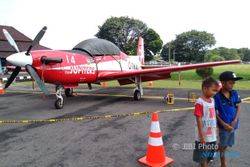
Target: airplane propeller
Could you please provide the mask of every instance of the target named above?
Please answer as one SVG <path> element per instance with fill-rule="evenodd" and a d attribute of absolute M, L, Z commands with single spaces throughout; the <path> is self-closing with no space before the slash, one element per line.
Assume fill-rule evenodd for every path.
<path fill-rule="evenodd" d="M 29 53 L 34 46 L 39 44 L 40 41 L 44 35 L 47 29 L 47 28 L 45 25 L 36 36 L 29 47 L 26 53 L 26 55 L 29 55 Z"/>
<path fill-rule="evenodd" d="M 17 53 L 20 52 L 18 47 L 16 43 L 12 37 L 6 29 L 3 29 L 4 36 L 5 36 L 11 46 L 15 49 Z M 21 67 L 20 66 L 16 66 L 16 67 L 8 80 L 6 84 L 4 89 L 8 88 L 9 86 L 13 81 L 19 73 L 21 71 Z"/>
<path fill-rule="evenodd" d="M 21 71 L 21 67 L 19 66 L 17 66 L 12 73 L 10 77 L 5 85 L 5 88 L 4 89 L 8 88 L 19 73 Z"/>
<path fill-rule="evenodd" d="M 26 69 L 32 77 L 36 82 L 42 91 L 45 95 L 48 95 L 49 93 L 45 85 L 38 75 L 34 69 L 31 65 L 26 65 L 25 67 Z"/>
<path fill-rule="evenodd" d="M 48 95 L 49 93 L 45 85 L 40 78 L 35 70 L 31 65 L 32 63 L 32 59 L 29 53 L 30 53 L 31 49 L 38 44 L 44 35 L 47 29 L 47 28 L 45 25 L 36 36 L 29 47 L 28 48 L 26 53 L 25 54 L 27 57 L 27 58 L 23 56 L 24 54 L 22 53 L 20 53 L 19 49 L 16 43 L 7 30 L 3 29 L 3 32 L 10 45 L 15 49 L 17 53 L 8 57 L 7 56 L 7 61 L 12 62 L 16 62 L 15 61 L 16 56 L 22 56 L 23 59 L 18 63 L 21 65 L 17 65 L 7 82 L 4 89 L 8 88 L 14 80 L 21 70 L 21 66 L 25 66 L 25 68 L 29 73 L 32 77 L 37 83 L 40 88 L 45 95 Z M 27 59 L 25 60 L 30 63 L 27 64 L 27 62 L 25 65 L 25 61 L 22 60 L 25 59 Z M 15 63 L 11 63 L 13 64 Z"/>
<path fill-rule="evenodd" d="M 3 32 L 6 38 L 11 46 L 15 48 L 14 49 L 17 51 L 15 52 L 20 52 L 17 45 L 16 44 L 16 43 L 12 37 L 5 28 L 4 30 L 3 28 Z"/>

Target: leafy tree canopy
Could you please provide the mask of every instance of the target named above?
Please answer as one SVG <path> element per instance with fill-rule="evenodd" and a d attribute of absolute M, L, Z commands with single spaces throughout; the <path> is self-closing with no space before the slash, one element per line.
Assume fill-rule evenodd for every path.
<path fill-rule="evenodd" d="M 171 54 L 175 53 L 175 60 L 181 62 L 202 62 L 204 61 L 204 57 L 207 50 L 214 45 L 215 45 L 216 41 L 213 35 L 213 34 L 204 31 L 190 30 L 192 31 L 185 32 L 178 35 L 177 35 L 175 40 L 164 45 L 161 55 L 166 61 L 168 58 L 169 50 L 170 46 Z"/>
<path fill-rule="evenodd" d="M 160 37 L 158 33 L 152 29 L 150 27 L 143 35 L 142 37 L 144 38 L 144 42 L 145 56 L 145 61 L 149 61 L 153 59 L 154 58 L 153 56 L 157 54 L 161 49 L 163 44 L 163 42 Z"/>
<path fill-rule="evenodd" d="M 132 55 L 136 55 L 138 38 L 141 35 L 144 39 L 145 59 L 150 61 L 153 57 L 153 55 L 159 52 L 161 48 L 163 43 L 158 33 L 152 29 L 147 27 L 147 25 L 143 22 L 139 20 L 133 18 L 125 17 L 111 17 L 105 21 L 103 25 L 99 26 L 99 30 L 96 35 L 99 38 L 105 39 L 110 41 L 117 45 L 121 50 L 127 54 Z"/>
<path fill-rule="evenodd" d="M 209 51 L 208 54 L 217 55 L 222 57 L 226 60 L 230 60 L 241 59 L 241 58 L 240 54 L 239 54 L 237 49 L 231 49 L 223 47 L 219 47 Z"/>

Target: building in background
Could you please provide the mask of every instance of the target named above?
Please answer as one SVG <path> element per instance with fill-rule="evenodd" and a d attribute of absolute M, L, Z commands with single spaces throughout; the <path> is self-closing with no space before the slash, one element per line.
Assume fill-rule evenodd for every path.
<path fill-rule="evenodd" d="M 20 52 L 25 51 L 27 50 L 32 41 L 32 39 L 31 39 L 13 27 L 9 26 L 4 26 L 0 25 L 0 74 L 4 72 L 6 70 L 6 66 L 9 64 L 6 61 L 6 57 L 14 53 L 16 53 L 15 49 L 10 45 L 4 35 L 2 30 L 5 29 L 8 31 L 17 44 L 18 48 L 19 48 Z M 32 50 L 45 50 L 50 49 L 41 45 L 38 45 L 34 47 L 33 46 Z"/>

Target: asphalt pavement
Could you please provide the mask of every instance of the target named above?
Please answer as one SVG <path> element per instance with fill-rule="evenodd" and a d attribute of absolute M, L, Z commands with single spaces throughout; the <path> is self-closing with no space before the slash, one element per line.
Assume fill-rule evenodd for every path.
<path fill-rule="evenodd" d="M 135 116 L 121 117 L 109 119 L 100 119 L 77 121 L 68 121 L 53 123 L 9 124 L 0 124 L 0 167 L 7 167 L 34 166 L 57 167 L 91 167 L 108 166 L 112 167 L 123 166 L 127 167 L 142 166 L 136 160 L 145 155 L 146 151 L 151 120 L 150 115 Z M 93 116 L 114 114 L 136 112 L 164 110 L 175 108 L 179 108 L 190 107 L 194 105 L 186 100 L 176 100 L 175 105 L 168 105 L 163 102 L 163 96 L 168 92 L 174 93 L 176 97 L 183 98 L 187 98 L 187 91 L 193 91 L 199 94 L 199 91 L 179 89 L 145 89 L 145 95 L 153 97 L 144 98 L 140 101 L 135 101 L 130 97 L 132 94 L 132 88 L 107 88 L 95 87 L 94 90 L 78 89 L 74 97 L 67 98 L 63 110 L 58 110 L 54 109 L 54 105 L 55 95 L 51 94 L 46 99 L 43 99 L 41 94 L 38 90 L 32 91 L 30 85 L 20 84 L 14 84 L 6 94 L 0 96 L 0 120 L 4 120 L 9 119 L 14 120 L 63 118 L 87 116 Z M 194 141 L 194 117 L 192 111 L 182 111 L 180 112 L 168 112 L 159 114 L 160 122 L 164 145 L 168 156 L 174 159 L 174 163 L 169 166 L 176 167 L 188 166 L 186 167 L 198 166 L 192 160 L 192 145 Z M 234 166 L 246 167 L 250 166 L 249 158 L 250 156 L 250 147 L 249 143 L 250 133 L 249 127 L 250 113 L 250 103 L 242 103 L 242 109 L 240 126 L 237 132 L 237 144 L 230 150 L 232 157 L 228 160 L 229 166 L 236 167 Z M 240 92 L 243 98 L 250 96 L 250 91 Z M 217 157 L 210 166 L 220 166 Z M 54 87 L 49 87 L 51 93 L 54 91 Z"/>

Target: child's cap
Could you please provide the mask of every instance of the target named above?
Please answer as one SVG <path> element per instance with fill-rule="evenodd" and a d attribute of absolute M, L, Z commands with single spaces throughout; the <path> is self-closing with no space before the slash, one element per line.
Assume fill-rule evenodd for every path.
<path fill-rule="evenodd" d="M 243 79 L 242 77 L 237 77 L 235 73 L 231 71 L 226 71 L 222 73 L 221 73 L 219 77 L 220 81 L 231 81 L 229 80 L 235 81 Z"/>

